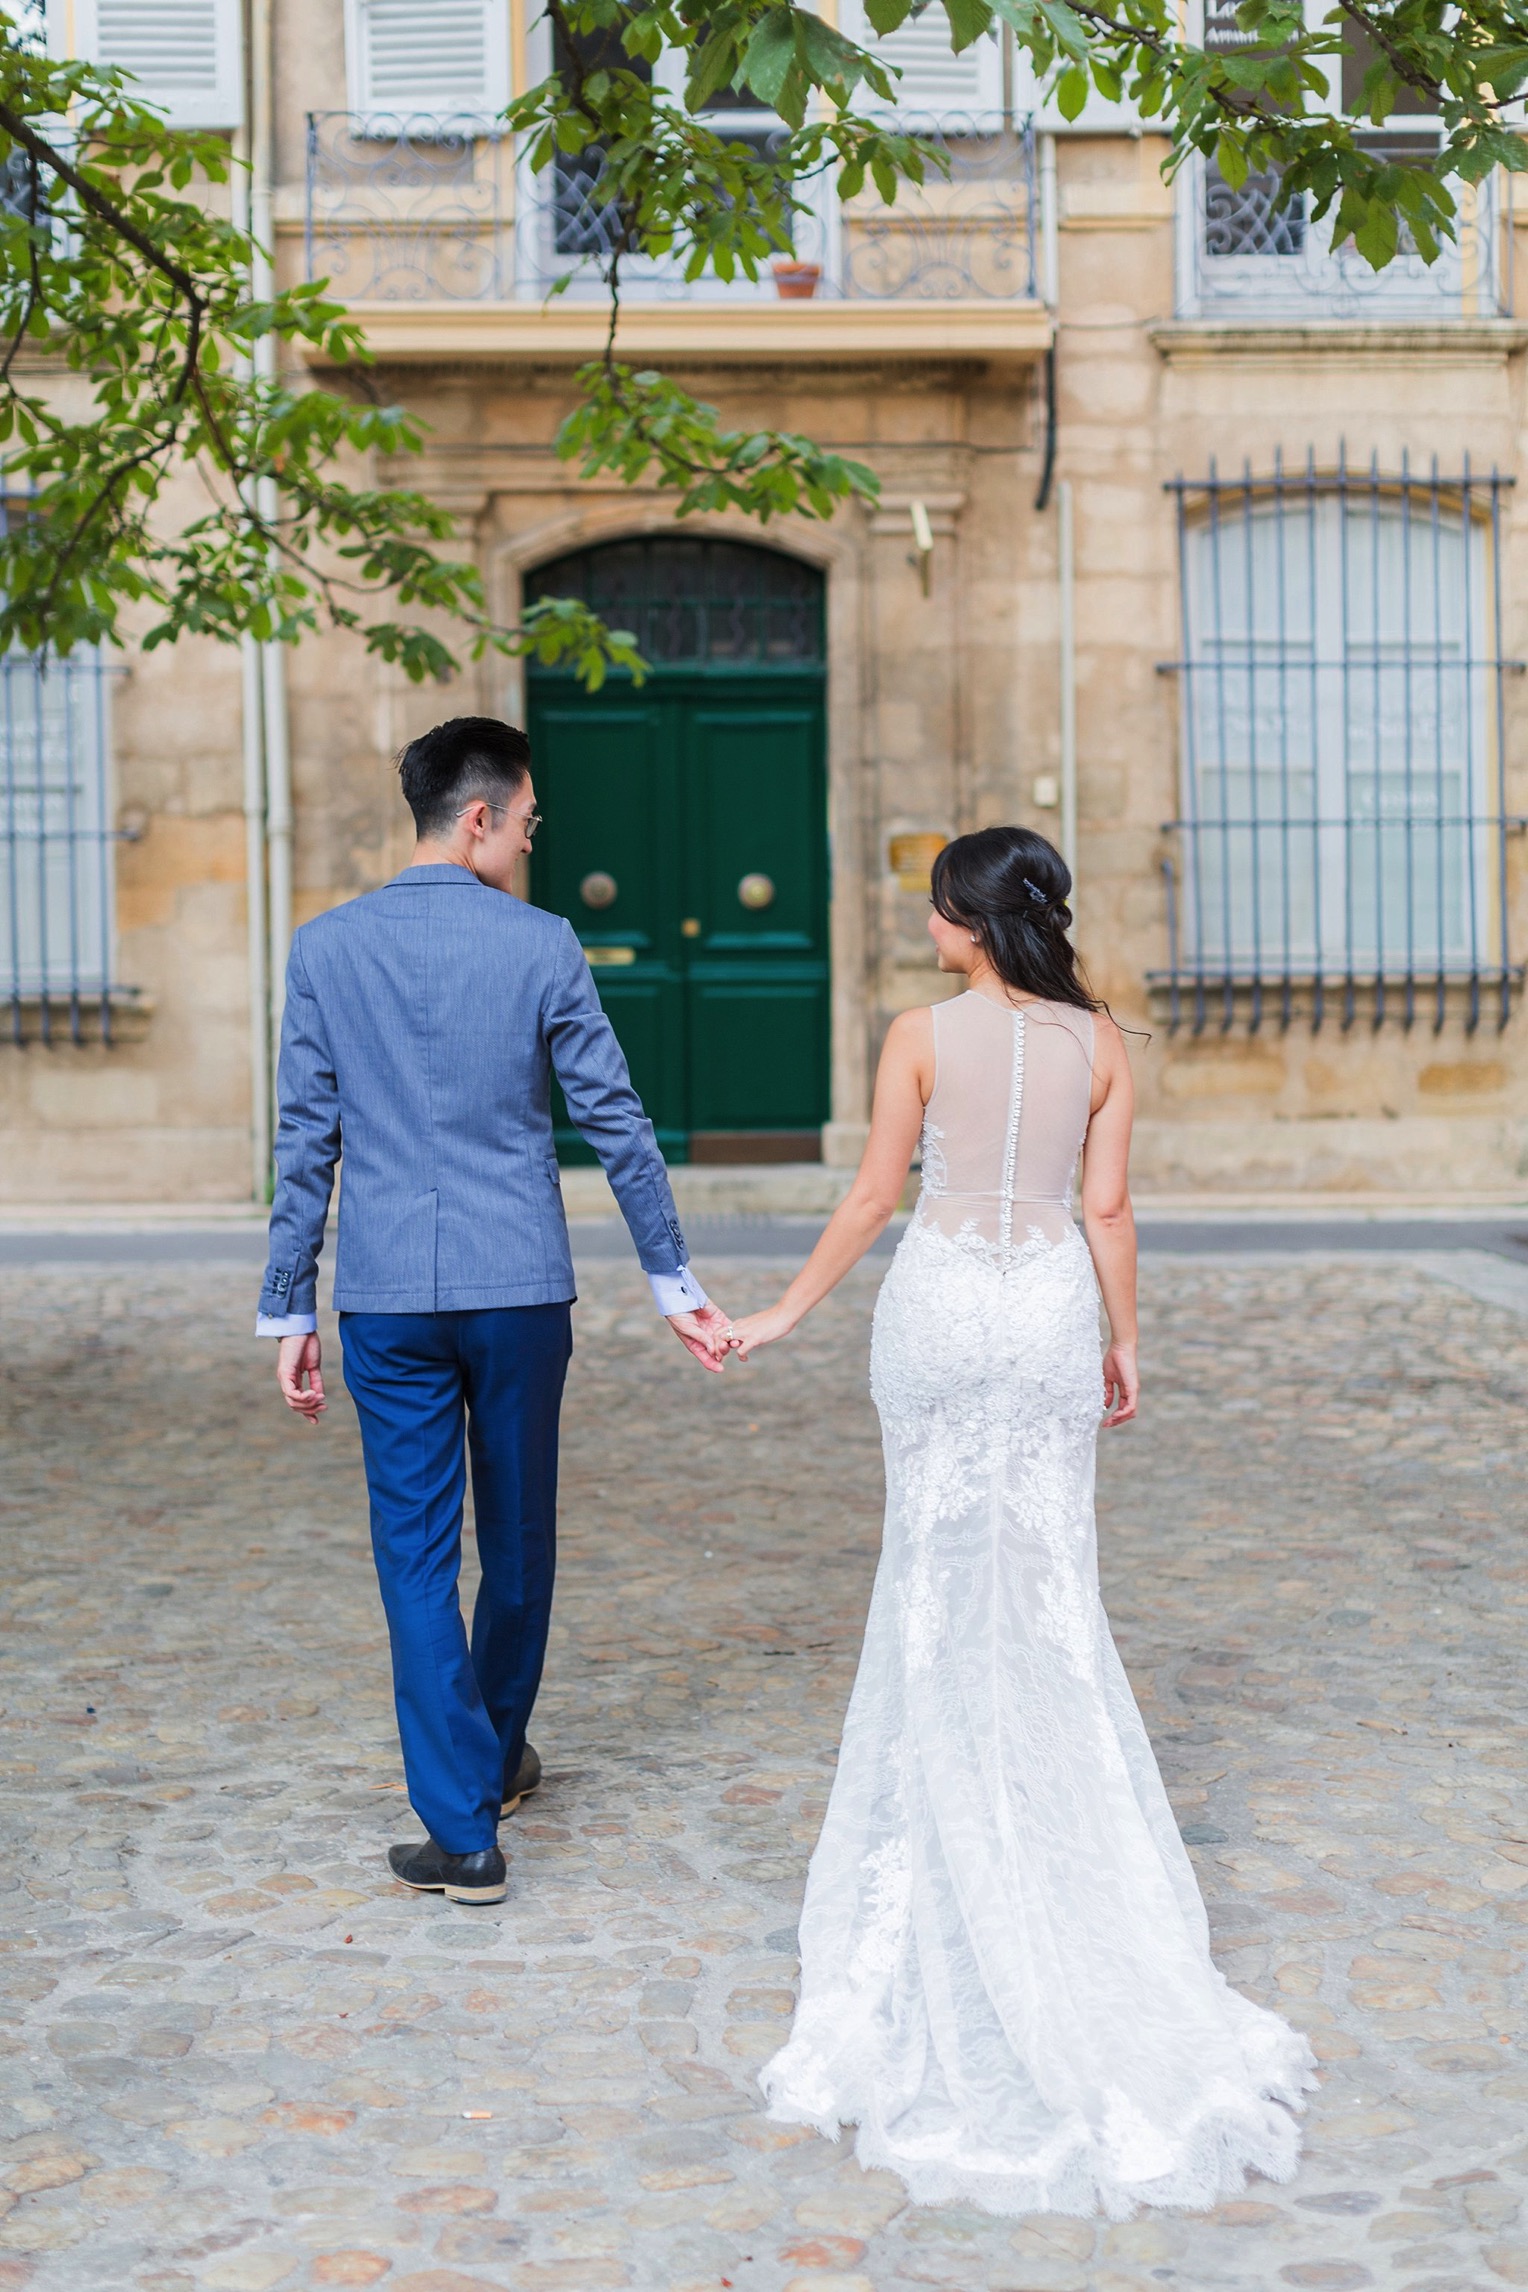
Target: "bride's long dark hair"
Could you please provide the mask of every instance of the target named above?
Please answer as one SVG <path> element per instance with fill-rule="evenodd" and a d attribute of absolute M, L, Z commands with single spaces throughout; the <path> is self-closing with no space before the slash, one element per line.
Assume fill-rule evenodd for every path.
<path fill-rule="evenodd" d="M 1091 992 L 1066 932 L 1071 923 L 1071 874 L 1059 851 L 1042 835 L 1020 826 L 996 826 L 960 836 L 945 846 L 933 863 L 931 882 L 933 904 L 944 920 L 971 930 L 1001 981 L 1018 992 L 1092 1011 L 1105 1007 Z"/>

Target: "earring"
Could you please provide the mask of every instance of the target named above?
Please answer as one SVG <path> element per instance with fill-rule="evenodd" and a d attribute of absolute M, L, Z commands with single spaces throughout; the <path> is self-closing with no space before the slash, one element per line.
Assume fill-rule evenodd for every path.
<path fill-rule="evenodd" d="M 979 935 L 973 933 L 969 934 L 972 944 L 979 944 Z"/>

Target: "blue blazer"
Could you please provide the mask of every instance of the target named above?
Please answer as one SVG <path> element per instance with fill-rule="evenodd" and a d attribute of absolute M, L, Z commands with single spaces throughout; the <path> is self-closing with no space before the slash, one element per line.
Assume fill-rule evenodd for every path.
<path fill-rule="evenodd" d="M 337 1160 L 344 1157 L 333 1302 L 338 1310 L 404 1314 L 567 1302 L 576 1292 L 551 1124 L 550 1085 L 555 1072 L 574 1123 L 602 1160 L 645 1272 L 676 1273 L 688 1258 L 664 1163 L 570 923 L 484 885 L 463 868 L 443 865 L 410 868 L 387 885 L 314 918 L 293 936 L 278 1075 L 277 1179 L 260 1313 L 280 1316 L 314 1311 L 317 1266 Z"/>

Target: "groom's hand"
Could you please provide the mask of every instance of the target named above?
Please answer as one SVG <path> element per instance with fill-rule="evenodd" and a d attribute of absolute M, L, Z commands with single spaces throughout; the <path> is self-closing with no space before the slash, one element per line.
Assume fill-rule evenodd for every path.
<path fill-rule="evenodd" d="M 686 1348 L 708 1370 L 721 1374 L 727 1353 L 730 1323 L 727 1315 L 712 1302 L 695 1312 L 667 1316 L 669 1324 Z"/>
<path fill-rule="evenodd" d="M 321 1369 L 321 1346 L 317 1333 L 279 1338 L 277 1348 L 277 1382 L 287 1406 L 314 1425 L 326 1406 Z"/>

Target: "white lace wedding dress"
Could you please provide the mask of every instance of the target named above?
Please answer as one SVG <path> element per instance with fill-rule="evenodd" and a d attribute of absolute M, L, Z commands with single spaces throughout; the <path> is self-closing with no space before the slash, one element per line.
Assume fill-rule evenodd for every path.
<path fill-rule="evenodd" d="M 789 2041 L 760 2074 L 772 2117 L 837 2132 L 857 2123 L 860 2161 L 899 2173 L 916 2201 L 964 2200 L 996 2213 L 1130 2214 L 1140 2204 L 1206 2209 L 1242 2186 L 1249 2168 L 1280 2182 L 1295 2172 L 1301 2092 L 1315 2083 L 1307 2040 L 1230 1988 L 1211 1960 L 1205 1910 L 1099 1599 L 1092 1487 L 1102 1389 L 1097 1289 L 1089 1251 L 1069 1212 L 1071 1181 L 1089 1116 L 1093 1018 L 1057 1003 L 1009 1007 L 970 991 L 934 1010 L 937 1079 L 924 1130 L 922 1192 L 875 1309 L 871 1377 L 883 1429 L 888 1491 L 883 1549 L 826 1821 L 811 1864 L 801 1924 L 802 1994 Z"/>

